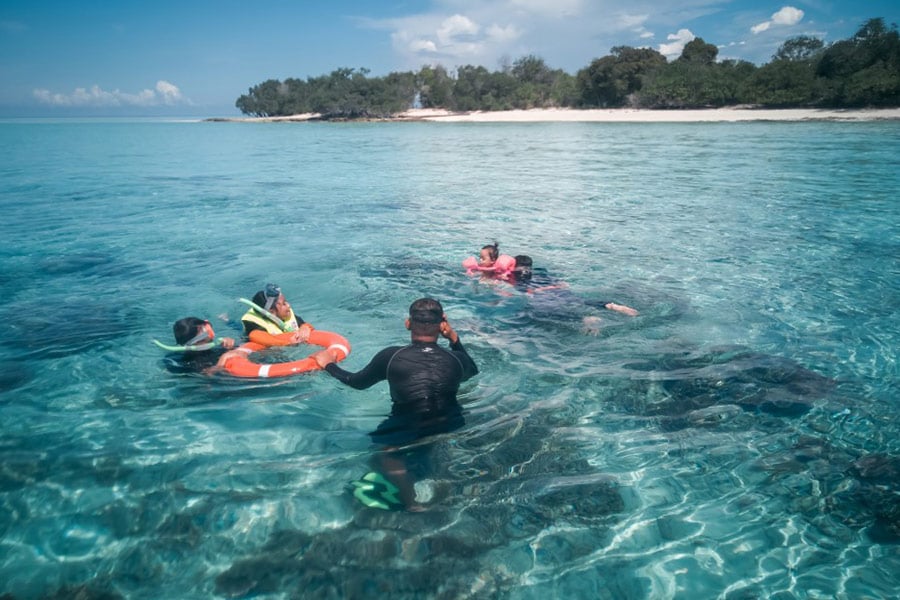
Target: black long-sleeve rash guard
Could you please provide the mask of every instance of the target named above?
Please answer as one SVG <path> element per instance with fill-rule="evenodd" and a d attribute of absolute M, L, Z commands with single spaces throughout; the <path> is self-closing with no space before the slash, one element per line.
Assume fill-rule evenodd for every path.
<path fill-rule="evenodd" d="M 392 415 L 397 416 L 434 414 L 459 409 L 456 398 L 460 383 L 477 374 L 477 367 L 458 339 L 447 351 L 435 342 L 415 342 L 405 347 L 395 346 L 386 348 L 377 353 L 366 367 L 355 373 L 348 372 L 333 363 L 327 365 L 325 369 L 331 376 L 356 389 L 365 389 L 386 379 L 389 383 L 392 402 Z"/>

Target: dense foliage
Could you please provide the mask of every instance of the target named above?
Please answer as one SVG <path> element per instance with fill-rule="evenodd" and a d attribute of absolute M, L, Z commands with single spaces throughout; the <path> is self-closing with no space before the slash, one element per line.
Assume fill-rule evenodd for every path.
<path fill-rule="evenodd" d="M 424 66 L 417 72 L 392 73 L 384 77 L 368 77 L 368 70 L 341 68 L 327 75 L 306 79 L 269 80 L 251 88 L 235 102 L 242 113 L 257 116 L 280 116 L 317 112 L 327 119 L 387 117 L 415 106 L 462 111 L 568 107 L 696 108 L 746 104 L 768 107 L 900 107 L 900 38 L 896 24 L 887 26 L 881 17 L 868 20 L 851 38 L 826 45 L 819 39 L 801 35 L 786 41 L 767 64 L 758 67 L 746 61 L 717 60 L 718 48 L 697 37 L 685 46 L 680 57 L 670 62 L 656 50 L 623 46 L 612 47 L 610 55 L 594 60 L 574 76 L 548 67 L 543 59 L 529 54 L 493 73 L 482 66 L 464 65 L 451 74 L 443 66 Z"/>

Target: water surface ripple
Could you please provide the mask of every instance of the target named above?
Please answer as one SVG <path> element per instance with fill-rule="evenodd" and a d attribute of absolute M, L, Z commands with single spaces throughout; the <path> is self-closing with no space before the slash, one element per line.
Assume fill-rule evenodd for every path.
<path fill-rule="evenodd" d="M 243 124 L 73 120 L 0 122 L 0 287 L 4 299 L 0 349 L 0 593 L 17 598 L 389 597 L 394 598 L 892 598 L 900 587 L 900 440 L 897 411 L 900 334 L 900 126 L 896 123 L 546 124 Z M 385 385 L 356 392 L 319 373 L 273 382 L 171 374 L 150 339 L 170 339 L 172 321 L 187 314 L 210 318 L 220 334 L 238 336 L 239 296 L 250 296 L 267 281 L 279 282 L 300 315 L 322 329 L 340 332 L 354 344 L 347 366 L 358 370 L 380 347 L 404 341 L 403 312 L 420 295 L 439 297 L 482 372 L 460 390 L 467 423 L 463 430 L 437 438 L 426 483 L 433 498 L 426 513 L 385 513 L 356 504 L 345 485 L 368 471 L 373 451 L 367 436 L 390 409 Z M 464 276 L 459 262 L 493 239 L 509 254 L 525 253 L 570 285 L 568 301 L 545 301 Z M 614 300 L 640 309 L 637 319 L 590 307 L 597 300 Z M 594 336 L 582 331 L 584 316 L 601 318 Z M 288 348 L 270 360 L 299 358 L 308 351 Z"/>

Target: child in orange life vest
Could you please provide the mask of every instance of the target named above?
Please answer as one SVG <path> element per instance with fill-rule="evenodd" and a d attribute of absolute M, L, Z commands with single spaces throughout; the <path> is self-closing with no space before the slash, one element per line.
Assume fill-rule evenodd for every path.
<path fill-rule="evenodd" d="M 241 318 L 244 330 L 250 341 L 266 346 L 284 346 L 302 343 L 308 340 L 313 327 L 294 313 L 290 305 L 281 291 L 280 287 L 272 283 L 268 283 L 263 290 L 258 291 L 251 300 L 255 306 L 246 312 Z"/>

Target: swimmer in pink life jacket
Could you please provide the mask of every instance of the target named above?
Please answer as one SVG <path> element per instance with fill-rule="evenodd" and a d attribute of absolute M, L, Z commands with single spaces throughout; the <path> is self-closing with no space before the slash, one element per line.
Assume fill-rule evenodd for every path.
<path fill-rule="evenodd" d="M 516 265 L 515 259 L 511 256 L 499 253 L 499 245 L 496 241 L 492 244 L 483 246 L 480 251 L 480 255 L 478 259 L 474 257 L 470 257 L 463 261 L 463 265 L 467 270 L 467 274 L 480 273 L 486 278 L 508 279 Z"/>

